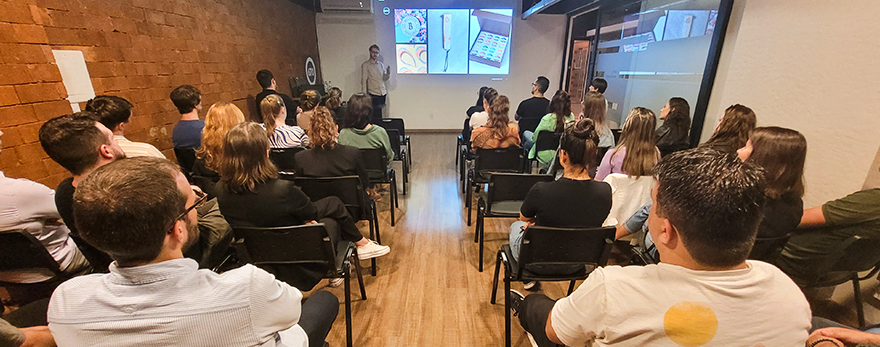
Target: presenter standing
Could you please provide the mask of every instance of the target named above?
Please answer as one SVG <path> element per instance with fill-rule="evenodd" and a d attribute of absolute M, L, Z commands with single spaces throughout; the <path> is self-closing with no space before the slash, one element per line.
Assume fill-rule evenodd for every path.
<path fill-rule="evenodd" d="M 382 110 L 386 103 L 386 99 L 387 91 L 385 83 L 390 77 L 391 72 L 389 67 L 382 62 L 377 60 L 380 52 L 378 45 L 374 44 L 369 47 L 370 59 L 364 62 L 361 67 L 361 83 L 362 91 L 371 97 L 372 103 L 374 109 L 373 118 L 381 118 Z"/>

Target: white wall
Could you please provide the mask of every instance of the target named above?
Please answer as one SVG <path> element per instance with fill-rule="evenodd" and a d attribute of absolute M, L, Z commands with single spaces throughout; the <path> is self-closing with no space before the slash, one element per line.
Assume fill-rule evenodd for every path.
<path fill-rule="evenodd" d="M 547 93 L 552 96 L 559 84 L 564 51 L 565 15 L 535 15 L 524 21 L 515 14 L 514 31 L 511 52 L 511 67 L 509 76 L 453 75 L 397 75 L 393 73 L 389 82 L 388 111 L 391 117 L 404 118 L 408 129 L 461 129 L 465 116 L 465 110 L 476 102 L 479 88 L 484 85 L 492 86 L 511 99 L 511 120 L 519 102 L 530 97 L 531 84 L 537 76 L 544 75 L 550 79 L 551 86 Z M 393 42 L 393 30 L 380 29 L 372 17 L 319 13 L 316 18 L 322 74 L 324 79 L 341 88 L 346 98 L 360 90 L 360 64 L 369 58 L 367 48 L 378 41 L 382 49 L 384 61 L 394 69 L 393 45 L 382 42 Z"/>
<path fill-rule="evenodd" d="M 828 1 L 822 0 L 736 0 L 709 105 L 702 140 L 708 139 L 720 115 L 727 106 L 738 103 L 751 107 L 757 114 L 759 126 L 774 125 L 796 129 L 804 134 L 808 142 L 805 206 L 815 206 L 858 190 L 872 182 L 877 182 L 878 149 L 880 144 L 880 68 L 877 64 L 880 46 L 874 43 L 878 28 L 876 14 L 880 8 L 880 2 L 873 0 Z"/>

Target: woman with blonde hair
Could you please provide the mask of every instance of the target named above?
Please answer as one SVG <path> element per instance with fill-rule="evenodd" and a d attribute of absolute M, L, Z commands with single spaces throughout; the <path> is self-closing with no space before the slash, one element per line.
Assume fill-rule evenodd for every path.
<path fill-rule="evenodd" d="M 222 145 L 228 131 L 237 125 L 245 121 L 244 115 L 240 109 L 232 103 L 223 102 L 219 102 L 212 105 L 207 112 L 205 118 L 205 126 L 202 134 L 201 145 L 196 151 L 196 161 L 193 167 L 193 172 L 194 176 L 210 177 L 213 182 L 217 182 L 220 177 L 217 173 L 220 164 L 219 163 L 223 155 L 222 149 Z"/>
<path fill-rule="evenodd" d="M 649 109 L 642 107 L 634 107 L 627 117 L 622 131 L 620 141 L 616 147 L 606 152 L 597 170 L 595 179 L 602 180 L 611 173 L 623 173 L 631 177 L 650 176 L 653 168 L 660 159 L 660 153 L 655 144 L 655 133 L 656 121 L 655 114 Z"/>
<path fill-rule="evenodd" d="M 606 123 L 606 115 L 607 105 L 606 100 L 602 94 L 597 92 L 587 92 L 582 101 L 582 109 L 583 109 L 581 117 L 585 117 L 593 120 L 600 140 L 599 143 L 600 154 L 609 148 L 615 145 L 614 137 L 610 129 Z"/>
<path fill-rule="evenodd" d="M 708 147 L 723 152 L 733 154 L 740 148 L 744 147 L 756 125 L 756 114 L 749 108 L 740 104 L 736 104 L 727 108 L 721 118 L 713 134 L 708 141 L 700 145 L 700 147 Z"/>
<path fill-rule="evenodd" d="M 296 117 L 298 127 L 299 125 L 308 135 L 310 130 L 310 117 L 312 116 L 313 110 L 320 104 L 320 98 L 315 90 L 305 90 L 300 97 L 300 107 L 302 110 Z"/>
<path fill-rule="evenodd" d="M 509 116 L 509 98 L 503 95 L 497 95 L 493 100 L 488 110 L 489 118 L 487 125 L 474 129 L 471 135 L 471 145 L 472 149 L 480 148 L 487 149 L 504 148 L 520 145 L 519 127 L 516 122 L 510 121 Z"/>
<path fill-rule="evenodd" d="M 302 128 L 298 126 L 291 126 L 286 124 L 286 119 L 288 115 L 286 106 L 281 97 L 276 94 L 272 94 L 265 97 L 261 102 L 260 107 L 262 115 L 264 129 L 266 130 L 271 148 L 303 148 L 309 146 L 309 139 Z"/>

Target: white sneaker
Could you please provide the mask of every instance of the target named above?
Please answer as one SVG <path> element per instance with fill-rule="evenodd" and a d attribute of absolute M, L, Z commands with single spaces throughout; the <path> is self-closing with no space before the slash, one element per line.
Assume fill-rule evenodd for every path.
<path fill-rule="evenodd" d="M 390 247 L 381 245 L 372 240 L 369 240 L 369 243 L 363 246 L 358 246 L 357 249 L 359 259 L 369 259 L 385 255 L 390 252 Z"/>
<path fill-rule="evenodd" d="M 344 283 L 344 278 L 331 278 L 329 282 L 329 286 L 334 288 L 338 287 Z"/>

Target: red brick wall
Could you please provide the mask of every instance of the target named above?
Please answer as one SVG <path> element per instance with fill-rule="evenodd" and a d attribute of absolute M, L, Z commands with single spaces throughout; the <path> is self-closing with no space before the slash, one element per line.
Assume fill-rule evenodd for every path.
<path fill-rule="evenodd" d="M 287 0 L 0 0 L 0 129 L 4 133 L 0 153 L 0 169 L 9 177 L 27 178 L 54 187 L 69 174 L 42 151 L 37 134 L 42 123 L 51 118 L 71 112 L 65 88 L 51 51 L 55 49 L 70 49 L 83 51 L 96 94 L 118 95 L 134 103 L 133 116 L 125 136 L 132 140 L 148 142 L 156 146 L 172 159 L 171 131 L 179 116 L 168 95 L 177 85 L 190 84 L 202 90 L 203 114 L 215 101 L 235 102 L 247 115 L 256 110 L 252 104 L 253 96 L 261 90 L 255 79 L 256 71 L 266 68 L 274 72 L 280 92 L 290 93 L 287 81 L 289 76 L 304 76 L 305 58 L 311 56 L 319 65 L 315 19 L 313 13 Z"/>

